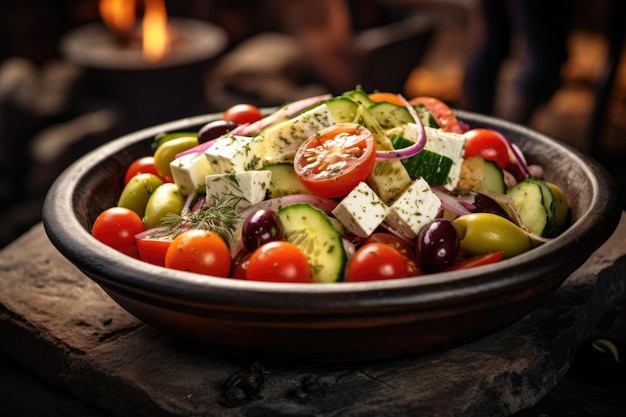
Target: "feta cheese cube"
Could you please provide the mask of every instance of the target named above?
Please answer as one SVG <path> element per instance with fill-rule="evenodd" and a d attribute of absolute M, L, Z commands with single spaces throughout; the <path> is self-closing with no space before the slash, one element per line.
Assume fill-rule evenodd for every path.
<path fill-rule="evenodd" d="M 364 237 L 368 237 L 384 220 L 388 216 L 389 208 L 365 182 L 361 182 L 346 196 L 341 201 L 332 212 L 335 217 L 345 226 L 345 228 L 357 236 Z"/>
<path fill-rule="evenodd" d="M 215 174 L 221 174 L 234 173 L 259 168 L 259 164 L 260 160 L 250 148 L 251 137 L 239 136 L 227 134 L 216 139 L 214 144 L 206 150 L 204 154 L 209 163 L 211 171 Z"/>
<path fill-rule="evenodd" d="M 385 222 L 407 238 L 412 239 L 416 238 L 420 230 L 437 216 L 441 206 L 441 202 L 437 195 L 431 189 L 427 182 L 423 178 L 418 178 L 413 182 L 391 206 Z"/>
<path fill-rule="evenodd" d="M 211 173 L 211 169 L 208 161 L 203 153 L 196 153 L 194 154 L 188 154 L 174 160 L 170 164 L 173 179 L 182 194 L 186 196 L 199 189 L 204 193 L 205 181 L 205 177 Z"/>
<path fill-rule="evenodd" d="M 452 159 L 452 165 L 448 175 L 448 179 L 444 185 L 444 187 L 450 190 L 454 189 L 457 185 L 460 177 L 461 168 L 464 157 L 464 151 L 465 139 L 462 134 L 442 131 L 441 129 L 436 129 L 425 127 L 427 138 L 425 149 Z"/>
<path fill-rule="evenodd" d="M 207 203 L 211 204 L 217 199 L 221 199 L 234 206 L 238 211 L 255 204 L 259 203 L 265 199 L 268 191 L 272 175 L 271 171 L 264 170 L 260 171 L 246 171 L 229 174 L 213 174 L 206 176 L 206 197 Z"/>

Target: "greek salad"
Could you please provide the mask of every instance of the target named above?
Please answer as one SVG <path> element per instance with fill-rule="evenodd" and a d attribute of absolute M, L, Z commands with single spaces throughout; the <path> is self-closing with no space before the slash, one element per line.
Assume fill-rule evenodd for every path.
<path fill-rule="evenodd" d="M 484 265 L 519 255 L 559 235 L 568 226 L 569 200 L 559 186 L 543 179 L 542 167 L 529 164 L 519 148 L 498 131 L 468 126 L 442 101 L 432 97 L 407 98 L 390 92 L 367 92 L 358 88 L 338 96 L 322 95 L 287 104 L 267 114 L 249 103 L 232 106 L 221 117 L 192 132 L 164 132 L 156 136 L 146 155 L 134 161 L 125 172 L 123 188 L 116 205 L 99 214 L 92 227 L 93 237 L 128 255 L 156 265 L 220 277 L 262 281 L 315 283 L 348 282 L 405 278 Z"/>

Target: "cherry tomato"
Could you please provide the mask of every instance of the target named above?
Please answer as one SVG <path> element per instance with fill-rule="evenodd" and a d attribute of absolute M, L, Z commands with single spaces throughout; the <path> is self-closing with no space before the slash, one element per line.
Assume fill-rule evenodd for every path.
<path fill-rule="evenodd" d="M 372 101 L 377 102 L 388 102 L 399 105 L 404 107 L 403 101 L 399 98 L 397 94 L 390 93 L 386 92 L 377 92 L 368 94 L 368 96 Z"/>
<path fill-rule="evenodd" d="M 180 270 L 222 277 L 227 277 L 230 271 L 231 263 L 229 248 L 221 237 L 217 234 L 209 231 L 198 229 L 191 229 L 182 233 L 175 238 L 170 245 L 166 253 L 165 260 L 165 267 Z"/>
<path fill-rule="evenodd" d="M 312 136 L 303 143 L 296 153 L 294 163 L 294 171 L 306 188 L 313 193 L 322 197 L 333 198 L 347 195 L 359 183 L 367 179 L 373 168 L 375 161 L 375 143 L 371 132 L 363 126 L 353 123 L 341 123 L 323 130 Z"/>
<path fill-rule="evenodd" d="M 171 241 L 163 239 L 143 238 L 145 239 L 137 239 L 137 245 L 140 259 L 145 262 L 161 266 L 165 266 L 165 256 L 168 248 L 169 248 Z"/>
<path fill-rule="evenodd" d="M 467 158 L 474 156 L 481 156 L 485 159 L 493 161 L 502 169 L 506 168 L 510 161 L 508 144 L 506 139 L 499 133 L 491 129 L 478 128 L 469 130 L 465 134 L 466 141 L 465 144 L 465 153 L 464 157 Z"/>
<path fill-rule="evenodd" d="M 348 263 L 346 274 L 346 279 L 351 282 L 380 280 L 396 278 L 404 278 L 410 276 L 406 261 L 400 251 L 386 244 L 380 243 L 370 243 L 360 247 L 355 253 Z"/>
<path fill-rule="evenodd" d="M 294 244 L 287 241 L 274 241 L 264 244 L 254 251 L 250 257 L 246 271 L 246 279 L 257 281 L 290 282 L 307 283 L 311 283 L 311 270 L 308 258 L 304 252 Z"/>
<path fill-rule="evenodd" d="M 414 249 L 409 243 L 390 233 L 384 232 L 375 232 L 363 242 L 363 245 L 370 243 L 380 243 L 388 245 L 396 249 L 402 254 L 406 261 L 409 274 L 412 276 L 422 275 L 423 272 L 418 265 L 414 253 Z"/>
<path fill-rule="evenodd" d="M 425 106 L 428 111 L 435 117 L 441 129 L 448 132 L 461 133 L 464 131 L 460 123 L 449 106 L 437 98 L 420 96 L 421 97 L 416 97 L 410 100 L 410 104 L 415 105 L 421 104 Z"/>
<path fill-rule="evenodd" d="M 246 274 L 249 263 L 250 258 L 252 254 L 246 250 L 242 250 L 235 256 L 232 262 L 230 276 L 235 279 L 246 279 Z"/>
<path fill-rule="evenodd" d="M 249 104 L 238 104 L 229 108 L 224 112 L 222 116 L 222 120 L 233 122 L 237 124 L 241 124 L 252 123 L 257 121 L 263 118 L 263 114 L 259 108 L 253 105 Z"/>
<path fill-rule="evenodd" d="M 449 267 L 444 270 L 447 271 L 451 271 L 465 269 L 489 264 L 493 263 L 498 262 L 503 258 L 503 251 L 497 251 L 478 255 L 463 259 L 455 263 Z"/>
<path fill-rule="evenodd" d="M 135 175 L 143 173 L 149 173 L 154 175 L 159 176 L 156 168 L 154 162 L 154 156 L 146 156 L 137 159 L 130 164 L 126 171 L 124 179 L 124 185 L 126 185 Z"/>
<path fill-rule="evenodd" d="M 139 257 L 135 235 L 144 231 L 144 226 L 142 220 L 139 215 L 130 209 L 122 207 L 112 207 L 102 212 L 96 219 L 92 227 L 92 235 L 101 242 L 127 255 L 137 258 Z"/>

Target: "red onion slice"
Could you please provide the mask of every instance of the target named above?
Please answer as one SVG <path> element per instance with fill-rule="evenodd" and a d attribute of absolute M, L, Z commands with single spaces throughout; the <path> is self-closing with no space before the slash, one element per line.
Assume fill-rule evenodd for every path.
<path fill-rule="evenodd" d="M 234 129 L 233 129 L 232 133 L 236 135 L 251 136 L 268 126 L 287 117 L 291 117 L 306 108 L 312 105 L 331 98 L 333 96 L 329 94 L 324 94 L 307 98 L 290 103 L 283 106 L 267 116 L 255 122 L 249 124 L 241 125 Z"/>
<path fill-rule="evenodd" d="M 424 126 L 419 116 L 413 107 L 402 95 L 398 95 L 399 98 L 403 103 L 413 118 L 414 122 L 418 129 L 418 137 L 415 143 L 405 148 L 389 151 L 376 151 L 376 159 L 380 161 L 402 159 L 406 159 L 416 155 L 425 147 L 427 138 Z"/>

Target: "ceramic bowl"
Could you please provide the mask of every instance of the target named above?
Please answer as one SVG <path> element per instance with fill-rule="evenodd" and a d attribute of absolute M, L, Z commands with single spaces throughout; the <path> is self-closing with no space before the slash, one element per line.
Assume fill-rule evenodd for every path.
<path fill-rule="evenodd" d="M 571 204 L 571 225 L 558 238 L 519 256 L 490 265 L 464 270 L 403 279 L 372 282 L 324 284 L 293 284 L 252 282 L 201 275 L 158 267 L 126 256 L 100 243 L 90 235 L 90 226 L 101 211 L 115 205 L 122 188 L 124 170 L 133 160 L 150 153 L 150 145 L 155 135 L 162 132 L 193 131 L 221 115 L 215 114 L 183 119 L 148 128 L 116 139 L 79 159 L 56 180 L 45 200 L 43 222 L 49 238 L 62 254 L 99 285 L 122 307 L 144 322 L 166 332 L 220 348 L 298 360 L 353 361 L 386 358 L 438 349 L 483 336 L 519 319 L 537 307 L 611 235 L 618 223 L 621 212 L 614 181 L 598 163 L 564 143 L 527 128 L 489 117 L 466 112 L 457 112 L 458 117 L 472 127 L 487 127 L 499 130 L 520 147 L 530 162 L 544 166 L 546 179 L 562 187 Z"/>

